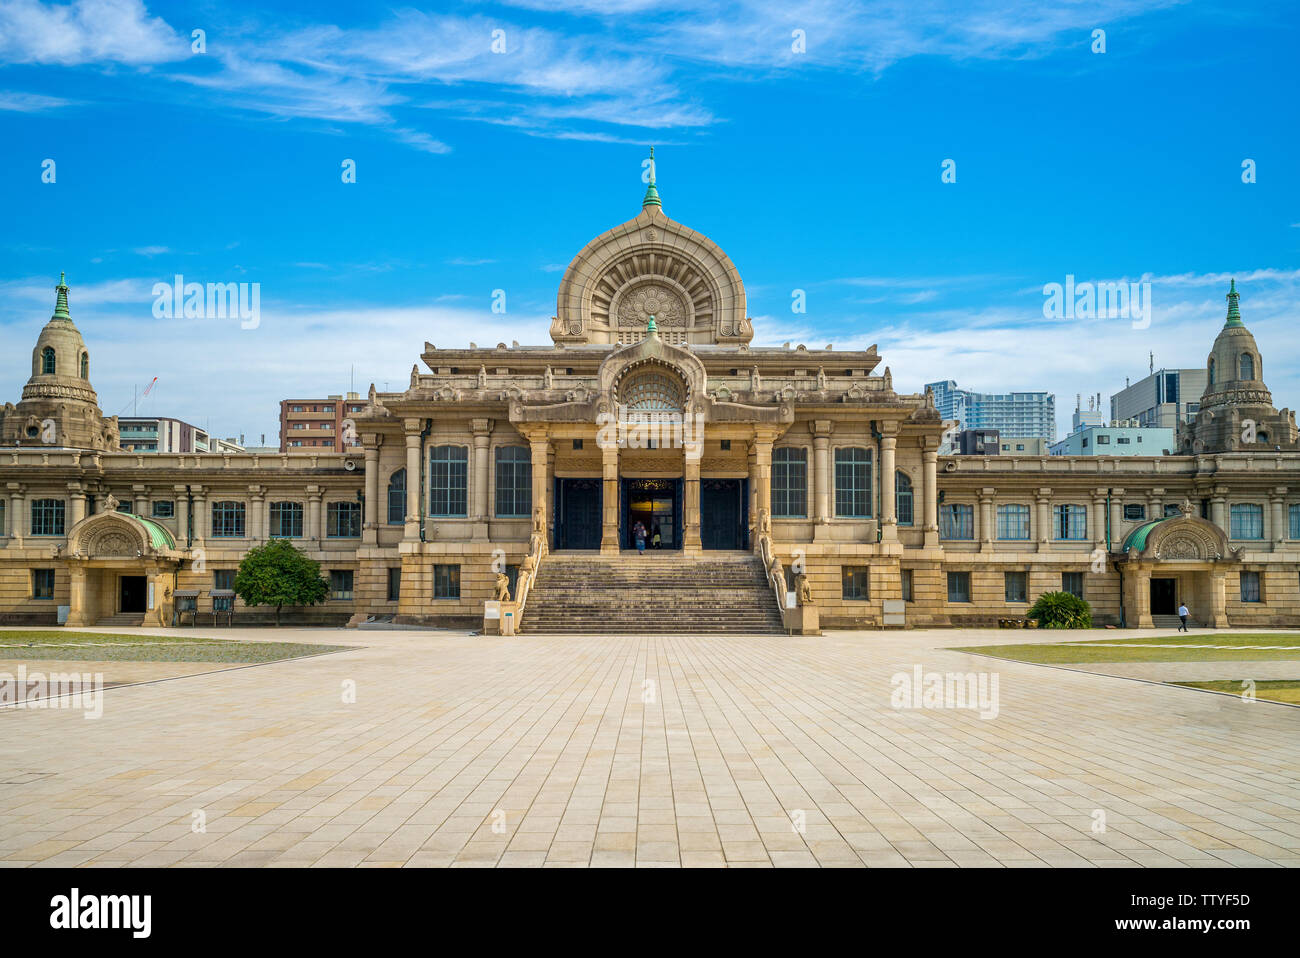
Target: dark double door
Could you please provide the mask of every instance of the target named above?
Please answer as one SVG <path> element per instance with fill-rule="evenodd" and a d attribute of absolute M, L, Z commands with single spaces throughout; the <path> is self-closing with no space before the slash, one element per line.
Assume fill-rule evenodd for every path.
<path fill-rule="evenodd" d="M 602 526 L 602 483 L 600 479 L 576 479 L 556 478 L 555 483 L 555 548 L 571 550 L 599 550 L 601 544 Z"/>
<path fill-rule="evenodd" d="M 1150 583 L 1150 595 L 1151 615 L 1172 615 L 1177 613 L 1176 588 L 1176 580 L 1172 578 L 1151 578 Z"/>
<path fill-rule="evenodd" d="M 748 502 L 748 479 L 702 479 L 701 484 L 701 546 L 707 550 L 737 550 L 747 548 Z"/>
<path fill-rule="evenodd" d="M 659 549 L 680 549 L 682 540 L 682 479 L 630 479 L 626 478 L 621 481 L 621 511 L 620 536 L 622 548 L 631 549 L 636 547 L 635 529 L 638 523 L 645 527 L 647 548 L 654 548 L 654 532 L 659 532 Z"/>
<path fill-rule="evenodd" d="M 120 577 L 119 611 L 125 613 L 141 613 L 147 611 L 147 578 L 143 576 L 136 576 L 124 575 Z"/>

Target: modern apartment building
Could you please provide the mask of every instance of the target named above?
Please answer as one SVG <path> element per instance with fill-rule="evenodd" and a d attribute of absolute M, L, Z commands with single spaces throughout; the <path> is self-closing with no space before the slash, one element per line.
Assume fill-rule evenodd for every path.
<path fill-rule="evenodd" d="M 1208 371 L 1204 369 L 1163 369 L 1155 371 L 1138 382 L 1129 384 L 1110 398 L 1110 417 L 1112 421 L 1136 420 L 1141 426 L 1177 429 L 1179 424 L 1194 421 L 1200 406 L 1200 400 L 1208 384 Z"/>
<path fill-rule="evenodd" d="M 1134 419 L 1124 422 L 1115 422 L 1105 426 L 1087 426 L 1074 432 L 1050 446 L 1050 455 L 1086 456 L 1093 455 L 1116 456 L 1157 456 L 1170 455 L 1176 451 L 1174 430 L 1170 428 L 1139 426 Z"/>
<path fill-rule="evenodd" d="M 349 426 L 352 416 L 364 410 L 366 402 L 357 392 L 349 392 L 345 395 L 331 395 L 323 399 L 296 399 L 282 400 L 280 404 L 280 452 L 295 453 L 341 452 L 360 445 L 359 440 Z"/>
<path fill-rule="evenodd" d="M 1039 437 L 1051 442 L 1056 439 L 1055 395 L 1043 392 L 981 393 L 959 388 L 954 380 L 928 383 L 925 387 L 933 392 L 936 407 L 941 417 L 960 421 L 960 430 L 995 429 L 1002 435 L 1021 437 Z"/>
<path fill-rule="evenodd" d="M 232 438 L 224 439 L 211 437 L 207 431 L 178 419 L 167 417 L 122 417 L 118 419 L 120 443 L 124 450 L 142 453 L 200 453 L 243 452 L 243 447 Z"/>

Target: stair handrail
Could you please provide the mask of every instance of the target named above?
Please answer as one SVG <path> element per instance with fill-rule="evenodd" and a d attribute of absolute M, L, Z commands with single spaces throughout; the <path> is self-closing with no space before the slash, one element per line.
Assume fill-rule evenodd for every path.
<path fill-rule="evenodd" d="M 783 612 L 787 607 L 788 594 L 786 590 L 786 585 L 784 571 L 774 551 L 772 540 L 769 534 L 759 533 L 759 550 L 768 584 L 775 594 L 778 610 Z"/>
<path fill-rule="evenodd" d="M 534 559 L 529 570 L 527 559 L 521 566 L 516 585 L 516 627 L 522 624 L 522 620 L 527 600 L 543 559 L 547 552 L 546 538 L 544 534 L 534 533 L 530 538 L 528 558 Z"/>

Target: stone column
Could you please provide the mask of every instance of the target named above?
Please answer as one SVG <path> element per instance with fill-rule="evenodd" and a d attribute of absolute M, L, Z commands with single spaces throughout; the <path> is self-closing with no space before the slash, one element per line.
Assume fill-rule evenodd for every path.
<path fill-rule="evenodd" d="M 10 498 L 9 521 L 12 545 L 16 547 L 22 547 L 24 534 L 28 527 L 30 520 L 26 513 L 25 497 L 21 483 L 7 483 Z"/>
<path fill-rule="evenodd" d="M 1215 628 L 1227 628 L 1229 624 L 1226 612 L 1226 570 L 1212 569 L 1209 575 L 1210 587 L 1210 620 L 1209 625 Z"/>
<path fill-rule="evenodd" d="M 1141 568 L 1132 572 L 1133 586 L 1133 611 L 1134 625 L 1138 628 L 1154 628 L 1151 611 L 1150 600 L 1150 585 L 1151 573 L 1149 568 Z"/>
<path fill-rule="evenodd" d="M 1227 518 L 1226 501 L 1227 487 L 1221 486 L 1215 486 L 1211 497 L 1210 508 L 1210 520 L 1226 533 L 1230 532 Z"/>
<path fill-rule="evenodd" d="M 69 571 L 70 575 L 69 615 L 66 623 L 68 627 L 85 626 L 93 624 L 96 617 L 87 606 L 87 570 L 74 560 L 70 565 Z"/>
<path fill-rule="evenodd" d="M 178 547 L 183 549 L 187 546 L 189 538 L 189 506 L 188 493 L 185 485 L 177 484 L 172 487 L 174 498 L 174 513 L 176 518 L 177 530 L 176 536 Z"/>
<path fill-rule="evenodd" d="M 250 498 L 250 508 L 246 532 L 251 542 L 256 543 L 264 539 L 265 533 L 266 510 L 264 506 L 264 486 L 254 484 L 248 487 Z"/>
<path fill-rule="evenodd" d="M 771 471 L 773 443 L 771 439 L 756 439 L 754 445 L 758 478 L 757 485 L 757 505 L 760 516 L 766 510 L 770 520 L 771 516 Z"/>
<path fill-rule="evenodd" d="M 923 452 L 923 488 L 924 548 L 937 548 L 939 544 L 938 531 L 937 451 L 937 440 L 933 437 L 926 437 Z"/>
<path fill-rule="evenodd" d="M 470 515 L 473 521 L 473 539 L 488 539 L 488 521 L 493 511 L 490 499 L 490 435 L 493 422 L 484 418 L 477 418 L 470 421 L 471 430 L 473 434 L 473 472 L 472 495 L 470 506 Z M 535 461 L 531 468 L 536 469 Z"/>
<path fill-rule="evenodd" d="M 602 460 L 602 527 L 601 554 L 617 554 L 621 546 L 619 539 L 619 514 L 620 502 L 618 474 L 619 470 L 619 448 L 615 440 L 609 439 L 601 444 Z"/>
<path fill-rule="evenodd" d="M 1148 491 L 1147 517 L 1148 521 L 1156 520 L 1163 517 L 1163 501 L 1166 491 L 1163 487 L 1156 487 Z"/>
<path fill-rule="evenodd" d="M 551 445 L 548 438 L 544 437 L 539 439 L 530 439 L 532 487 L 532 508 L 534 517 L 539 506 L 542 510 L 542 521 L 547 539 L 547 548 L 551 546 L 551 513 L 550 496 L 547 489 L 547 465 Z"/>
<path fill-rule="evenodd" d="M 811 425 L 814 448 L 812 467 L 814 496 L 814 541 L 828 539 L 830 532 L 828 523 L 831 515 L 830 490 L 829 438 L 833 430 L 833 422 L 826 420 L 816 420 Z"/>
<path fill-rule="evenodd" d="M 308 506 L 307 527 L 305 530 L 307 541 L 318 542 L 322 537 L 322 505 L 323 490 L 318 486 L 311 485 L 306 487 L 306 491 L 309 497 Z"/>
<path fill-rule="evenodd" d="M 1039 552 L 1045 552 L 1050 550 L 1051 527 L 1051 499 L 1052 489 L 1048 487 L 1039 487 L 1035 497 L 1037 514 L 1035 518 L 1037 547 Z"/>
<path fill-rule="evenodd" d="M 979 550 L 983 552 L 991 551 L 994 532 L 992 504 L 996 489 L 992 487 L 985 487 L 977 490 L 978 501 L 976 538 L 979 543 Z"/>
<path fill-rule="evenodd" d="M 148 496 L 147 494 L 148 490 L 144 484 L 133 484 L 132 488 L 133 494 L 133 507 L 136 516 L 147 516 Z"/>
<path fill-rule="evenodd" d="M 1267 531 L 1267 537 L 1272 543 L 1272 551 L 1281 551 L 1284 541 L 1288 535 L 1288 523 L 1284 508 L 1284 499 L 1287 493 L 1287 487 L 1275 487 L 1269 491 L 1269 527 Z"/>
<path fill-rule="evenodd" d="M 1124 488 L 1116 488 L 1111 490 L 1109 535 L 1106 546 L 1107 550 L 1120 548 L 1123 543 L 1123 507 L 1122 500 L 1125 492 Z"/>
<path fill-rule="evenodd" d="M 880 442 L 881 449 L 880 462 L 881 475 L 880 490 L 881 500 L 880 509 L 882 542 L 895 542 L 898 538 L 898 524 L 896 506 L 896 439 L 897 423 L 886 423 L 883 428 L 885 433 Z"/>
<path fill-rule="evenodd" d="M 701 464 L 698 446 L 694 455 L 688 446 L 684 459 L 684 475 L 685 485 L 683 499 L 683 549 L 688 552 L 699 552 L 702 547 L 701 537 L 700 476 Z"/>
<path fill-rule="evenodd" d="M 1104 548 L 1106 536 L 1106 489 L 1097 488 L 1093 492 L 1092 508 L 1088 510 L 1088 536 L 1095 548 Z"/>
<path fill-rule="evenodd" d="M 193 501 L 193 515 L 192 519 L 193 531 L 193 546 L 202 547 L 208 533 L 211 519 L 205 505 L 205 496 L 202 486 L 192 485 L 190 491 Z"/>
<path fill-rule="evenodd" d="M 362 539 L 364 544 L 373 545 L 377 543 L 378 520 L 380 504 L 379 499 L 378 450 L 377 441 L 378 437 L 374 434 L 365 434 L 361 437 L 363 441 L 365 473 L 364 477 L 365 499 L 363 514 L 363 522 Z"/>
<path fill-rule="evenodd" d="M 69 530 L 83 520 L 86 515 L 86 494 L 80 483 L 73 482 L 68 484 L 71 503 L 70 514 L 70 520 L 67 528 Z"/>
<path fill-rule="evenodd" d="M 420 496 L 421 436 L 421 424 L 419 419 L 405 419 L 404 424 L 406 452 L 406 476 L 407 502 L 404 533 L 404 541 L 419 541 L 419 522 L 421 506 Z"/>

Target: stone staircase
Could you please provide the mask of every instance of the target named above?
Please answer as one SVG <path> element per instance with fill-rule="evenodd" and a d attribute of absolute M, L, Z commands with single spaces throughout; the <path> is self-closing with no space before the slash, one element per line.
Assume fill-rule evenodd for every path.
<path fill-rule="evenodd" d="M 780 633 L 784 631 L 776 601 L 767 583 L 760 558 L 747 553 L 717 552 L 690 559 L 679 552 L 649 550 L 641 556 L 632 550 L 611 558 L 592 553 L 552 553 L 545 557 L 528 598 L 520 631 L 527 634 L 604 633 Z"/>
<path fill-rule="evenodd" d="M 100 617 L 94 625 L 98 626 L 121 627 L 139 627 L 143 625 L 144 613 L 117 613 L 112 615 Z"/>
<path fill-rule="evenodd" d="M 1159 614 L 1152 615 L 1153 627 L 1160 629 L 1170 629 L 1177 630 L 1180 626 L 1180 620 L 1177 615 Z M 1189 615 L 1188 620 L 1188 628 L 1205 628 L 1205 625 Z"/>

